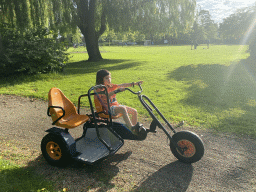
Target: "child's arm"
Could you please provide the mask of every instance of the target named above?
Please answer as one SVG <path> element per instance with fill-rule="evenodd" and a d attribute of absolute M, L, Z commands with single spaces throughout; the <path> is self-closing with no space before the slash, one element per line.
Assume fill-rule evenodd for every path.
<path fill-rule="evenodd" d="M 138 85 L 143 83 L 143 81 L 138 81 L 140 82 L 126 83 L 122 84 L 118 84 L 115 90 L 111 92 L 108 93 L 109 97 L 117 93 L 117 92 L 121 92 L 125 91 L 125 88 L 128 87 L 133 87 L 134 85 Z"/>
<path fill-rule="evenodd" d="M 127 83 L 117 85 L 117 87 L 118 89 L 123 88 L 130 87 L 134 87 L 134 85 L 138 85 L 143 83 L 143 81 L 141 81 L 137 82 Z"/>

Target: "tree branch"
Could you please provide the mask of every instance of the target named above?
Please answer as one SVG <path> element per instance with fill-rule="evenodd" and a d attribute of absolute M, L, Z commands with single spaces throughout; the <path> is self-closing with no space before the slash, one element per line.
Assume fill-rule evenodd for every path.
<path fill-rule="evenodd" d="M 77 11 L 78 19 L 77 24 L 81 31 L 85 31 L 88 25 L 89 12 L 88 1 L 89 0 L 75 0 L 77 7 Z"/>
<path fill-rule="evenodd" d="M 104 7 L 103 8 L 103 9 L 101 17 L 101 25 L 100 29 L 97 33 L 97 36 L 98 38 L 105 32 L 106 28 L 106 11 Z"/>

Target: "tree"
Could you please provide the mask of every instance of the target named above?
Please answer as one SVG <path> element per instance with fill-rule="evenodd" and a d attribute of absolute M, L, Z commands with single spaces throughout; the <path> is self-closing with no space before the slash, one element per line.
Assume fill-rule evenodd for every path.
<path fill-rule="evenodd" d="M 195 21 L 193 25 L 192 30 L 191 36 L 193 41 L 195 42 L 193 43 L 198 43 L 204 41 L 206 37 L 205 34 L 204 29 L 202 25 L 200 25 Z"/>
<path fill-rule="evenodd" d="M 77 27 L 76 33 L 73 33 L 71 37 L 72 37 L 72 43 L 78 44 L 82 42 L 82 36 L 80 31 Z"/>
<path fill-rule="evenodd" d="M 0 56 L 4 55 L 3 54 L 3 46 L 1 34 L 0 32 Z"/>
<path fill-rule="evenodd" d="M 111 41 L 115 40 L 116 36 L 116 35 L 112 29 L 111 31 L 109 31 L 106 38 L 109 40 L 107 41 Z"/>
<path fill-rule="evenodd" d="M 67 56 L 65 53 L 65 45 L 57 40 L 58 34 L 51 30 L 49 30 L 43 26 L 49 25 L 49 20 L 45 19 L 46 15 L 51 15 L 46 10 L 47 4 L 41 0 L 0 0 L 0 71 L 1 75 L 7 75 L 15 73 L 21 73 L 32 74 L 40 72 L 58 71 L 62 70 L 67 60 Z"/>
<path fill-rule="evenodd" d="M 194 17 L 194 11 L 196 4 L 196 0 L 183 0 L 181 1 L 165 0 L 84 0 L 9 0 L 0 0 L 0 6 L 3 10 L 0 19 L 4 20 L 23 29 L 30 27 L 35 27 L 41 25 L 50 26 L 50 30 L 55 30 L 62 34 L 72 30 L 75 31 L 78 26 L 85 39 L 89 60 L 94 61 L 102 59 L 99 49 L 98 41 L 100 37 L 108 27 L 116 32 L 135 31 L 141 32 L 147 36 L 152 36 L 158 32 L 163 33 L 168 32 L 174 35 L 178 32 L 187 30 L 192 25 Z"/>
<path fill-rule="evenodd" d="M 253 16 L 253 9 L 251 8 L 244 8 L 242 9 L 238 9 L 235 13 L 224 19 L 222 23 L 220 24 L 219 31 L 222 39 L 228 43 L 238 43 L 242 42 L 242 39 L 247 30 L 252 22 Z"/>
<path fill-rule="evenodd" d="M 180 24 L 184 28 L 189 27 L 188 23 L 192 21 L 196 2 L 195 0 L 174 1 L 170 0 L 127 0 L 96 0 L 92 1 L 84 0 L 74 0 L 75 5 L 74 11 L 75 15 L 72 17 L 76 18 L 77 26 L 79 27 L 85 38 L 87 49 L 89 56 L 89 60 L 97 60 L 102 59 L 99 50 L 98 41 L 99 37 L 103 34 L 107 26 L 117 32 L 134 31 L 138 31 L 148 36 L 152 36 L 158 32 L 167 32 L 171 27 L 174 29 L 176 25 Z M 180 26 L 175 28 L 181 28 Z"/>
<path fill-rule="evenodd" d="M 251 63 L 254 65 L 256 57 L 256 22 L 255 24 L 256 16 L 256 5 L 254 5 L 254 6 L 241 9 L 239 9 L 233 14 L 228 17 L 228 18 L 224 19 L 223 23 L 220 24 L 220 33 L 222 38 L 227 41 L 228 40 L 233 43 L 237 43 L 245 45 L 249 45 L 250 58 L 251 58 L 253 62 Z"/>
<path fill-rule="evenodd" d="M 209 12 L 210 11 L 205 10 L 201 10 L 199 14 L 199 23 L 202 27 L 204 32 L 204 38 L 208 40 L 212 39 L 216 39 L 217 37 L 218 26 L 217 25 L 211 18 L 211 16 Z"/>
<path fill-rule="evenodd" d="M 137 31 L 136 31 L 134 35 L 136 43 L 137 42 L 141 42 L 145 40 L 145 35 Z"/>
<path fill-rule="evenodd" d="M 255 65 L 256 53 L 256 25 L 255 21 L 256 17 L 256 6 L 254 7 L 253 8 L 253 12 L 251 14 L 251 20 L 250 18 L 251 24 L 250 22 L 249 26 L 244 34 L 243 40 L 242 43 L 246 43 L 249 44 L 250 57 L 251 57 L 253 65 Z M 254 70 L 255 72 L 255 68 L 254 66 Z"/>
<path fill-rule="evenodd" d="M 64 43 L 60 42 L 56 40 L 57 34 L 54 35 L 45 28 L 44 27 L 33 30 L 27 30 L 22 33 L 13 28 L 6 24 L 0 24 L 0 33 L 2 37 L 3 48 L 1 57 L 0 58 L 0 76 L 3 76 L 20 73 L 29 74 L 42 73 L 46 73 L 52 71 L 62 71 L 63 68 L 68 58 L 67 54 L 64 52 L 66 51 Z M 53 36 L 50 38 L 46 36 Z"/>
<path fill-rule="evenodd" d="M 145 34 L 147 39 L 153 40 L 153 37 L 157 34 L 161 33 L 172 36 L 177 37 L 179 33 L 186 33 L 190 28 L 193 24 L 194 18 L 194 13 L 196 5 L 196 0 L 184 0 L 180 1 L 166 0 L 156 0 L 154 1 L 137 1 L 137 8 L 135 16 L 135 25 L 132 25 L 131 29 L 135 31 L 139 31 L 144 34 Z"/>

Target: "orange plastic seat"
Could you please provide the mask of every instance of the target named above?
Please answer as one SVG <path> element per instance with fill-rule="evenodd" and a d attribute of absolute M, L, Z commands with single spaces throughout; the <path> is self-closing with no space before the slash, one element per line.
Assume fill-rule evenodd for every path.
<path fill-rule="evenodd" d="M 62 93 L 60 89 L 56 88 L 52 88 L 49 92 L 48 96 L 49 102 L 49 114 L 51 115 L 53 122 L 54 122 L 63 115 L 63 110 L 60 108 L 63 108 L 65 112 L 65 115 L 54 124 L 63 128 L 74 128 L 84 123 L 90 119 L 87 115 L 79 115 L 76 110 L 76 108 L 70 100 Z"/>
<path fill-rule="evenodd" d="M 98 98 L 97 98 L 95 95 L 94 100 L 96 111 L 99 117 L 106 119 L 110 118 L 109 117 L 109 116 L 106 110 L 104 110 Z M 116 119 L 122 116 L 121 112 L 120 114 L 118 114 L 115 116 L 112 115 L 111 117 L 112 119 Z"/>

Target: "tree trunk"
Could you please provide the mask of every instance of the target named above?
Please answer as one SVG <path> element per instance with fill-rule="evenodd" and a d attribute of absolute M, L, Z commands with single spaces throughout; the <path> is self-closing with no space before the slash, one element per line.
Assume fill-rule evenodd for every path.
<path fill-rule="evenodd" d="M 82 0 L 78 5 L 78 12 L 80 20 L 78 26 L 84 36 L 86 44 L 87 51 L 89 56 L 89 61 L 98 61 L 102 59 L 103 59 L 100 52 L 99 47 L 98 41 L 99 37 L 103 34 L 106 29 L 106 20 L 105 9 L 103 9 L 101 19 L 101 27 L 99 31 L 97 32 L 95 28 L 95 18 L 96 0 L 90 1 L 86 0 Z M 86 11 L 83 10 L 85 9 Z"/>
<path fill-rule="evenodd" d="M 95 28 L 95 16 L 96 0 L 92 1 L 89 1 L 89 8 L 87 17 L 88 17 L 87 25 L 85 33 L 85 39 L 87 50 L 89 57 L 88 61 L 98 61 L 102 59 L 102 57 L 99 50 L 98 40 L 99 38 L 97 35 Z"/>
<path fill-rule="evenodd" d="M 0 56 L 2 56 L 3 52 L 3 48 L 1 35 L 0 33 Z"/>
<path fill-rule="evenodd" d="M 96 34 L 95 30 L 94 32 L 89 32 L 89 29 L 87 33 L 83 34 L 85 38 L 86 46 L 89 57 L 88 61 L 98 61 L 102 59 L 103 59 L 100 52 L 98 43 L 98 39 L 96 35 Z"/>

